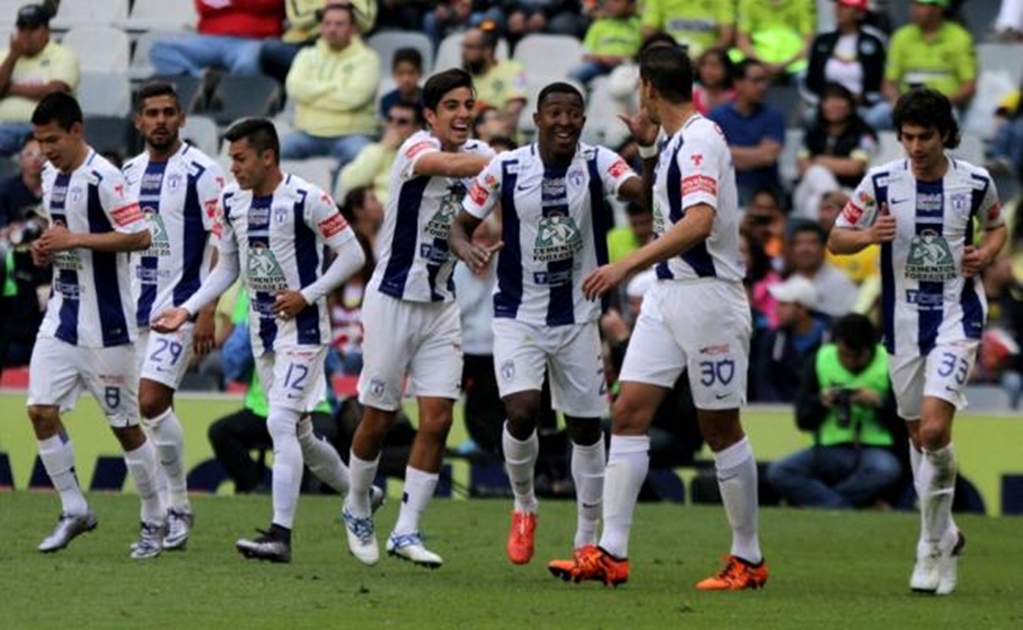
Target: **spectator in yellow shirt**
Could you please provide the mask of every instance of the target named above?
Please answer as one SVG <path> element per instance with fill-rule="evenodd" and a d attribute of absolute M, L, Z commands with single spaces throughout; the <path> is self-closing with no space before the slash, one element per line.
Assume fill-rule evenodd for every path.
<path fill-rule="evenodd" d="M 79 67 L 77 58 L 71 50 L 50 39 L 49 22 L 53 14 L 41 5 L 31 4 L 22 7 L 18 12 L 16 20 L 17 29 L 11 38 L 9 49 L 2 54 L 3 60 L 0 64 L 0 155 L 11 156 L 19 152 L 27 135 L 32 131 L 31 116 L 38 102 L 52 92 L 73 92 L 79 81 Z"/>
<path fill-rule="evenodd" d="M 476 112 L 480 111 L 487 106 L 492 106 L 498 109 L 512 129 L 517 129 L 518 118 L 527 100 L 525 71 L 521 64 L 510 60 L 499 61 L 496 57 L 498 34 L 495 28 L 471 28 L 466 32 L 462 41 L 462 56 L 463 68 L 472 76 L 476 91 Z"/>
<path fill-rule="evenodd" d="M 338 160 L 340 168 L 354 159 L 361 149 L 370 143 L 376 130 L 374 103 L 380 77 L 380 63 L 377 53 L 365 45 L 357 33 L 352 8 L 346 4 L 328 4 L 324 11 L 320 30 L 321 36 L 315 45 L 298 52 L 285 84 L 289 97 L 296 101 L 295 131 L 283 138 L 280 155 L 285 159 L 300 159 L 328 155 Z"/>
<path fill-rule="evenodd" d="M 640 18 L 635 14 L 635 0 L 603 0 L 601 4 L 602 16 L 590 25 L 583 42 L 584 52 L 583 63 L 570 70 L 569 77 L 586 86 L 594 78 L 608 74 L 617 66 L 626 61 L 638 53 L 641 42 Z"/>
<path fill-rule="evenodd" d="M 399 100 L 390 106 L 381 140 L 365 146 L 354 159 L 341 169 L 334 195 L 336 200 L 344 200 L 349 192 L 356 188 L 371 187 L 380 203 L 386 205 L 389 197 L 390 173 L 398 149 L 412 134 L 421 129 L 423 121 L 419 104 Z"/>

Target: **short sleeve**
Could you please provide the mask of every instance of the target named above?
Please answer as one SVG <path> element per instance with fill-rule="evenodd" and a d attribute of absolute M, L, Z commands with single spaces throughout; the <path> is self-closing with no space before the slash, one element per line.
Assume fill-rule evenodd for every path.
<path fill-rule="evenodd" d="M 956 75 L 960 81 L 971 81 L 976 79 L 977 73 L 977 61 L 972 37 L 969 32 L 964 30 L 957 41 L 960 43 L 961 50 L 954 56 L 954 60 Z"/>
<path fill-rule="evenodd" d="M 977 212 L 981 227 L 985 230 L 999 227 L 1005 224 L 1004 218 L 995 182 L 990 178 L 988 184 L 985 189 L 984 194 Z"/>
<path fill-rule="evenodd" d="M 492 212 L 500 198 L 503 172 L 503 160 L 499 157 L 495 157 L 490 162 L 475 178 L 472 185 L 463 200 L 462 205 L 463 209 L 477 219 L 483 220 Z"/>
<path fill-rule="evenodd" d="M 125 234 L 133 234 L 148 230 L 148 224 L 141 210 L 137 200 L 130 195 L 128 185 L 122 173 L 115 170 L 104 174 L 98 185 L 100 203 L 103 211 L 107 216 L 114 231 Z"/>
<path fill-rule="evenodd" d="M 603 188 L 606 195 L 618 196 L 620 187 L 627 181 L 637 175 L 633 169 L 627 164 L 623 158 L 613 151 L 605 149 L 597 149 L 597 167 L 602 180 Z"/>
<path fill-rule="evenodd" d="M 835 227 L 859 229 L 870 227 L 876 218 L 877 214 L 877 199 L 872 177 L 868 173 L 855 190 L 836 220 Z"/>
<path fill-rule="evenodd" d="M 401 161 L 400 176 L 403 181 L 408 181 L 416 177 L 415 166 L 419 159 L 428 154 L 441 151 L 441 145 L 438 139 L 428 134 L 417 134 L 403 144 L 396 159 Z"/>
<path fill-rule="evenodd" d="M 715 5 L 716 19 L 719 26 L 733 26 L 736 22 L 736 2 L 717 2 Z"/>
<path fill-rule="evenodd" d="M 884 74 L 885 80 L 892 82 L 898 82 L 901 78 L 903 74 L 902 61 L 902 52 L 905 45 L 905 35 L 906 31 L 902 30 L 896 32 L 891 41 L 889 48 Z"/>
<path fill-rule="evenodd" d="M 702 136 L 687 140 L 676 155 L 676 159 L 681 175 L 681 206 L 683 210 L 698 204 L 705 204 L 717 210 L 719 185 L 722 177 L 721 164 L 726 162 L 718 153 L 726 147 L 722 142 L 717 147 Z"/>
<path fill-rule="evenodd" d="M 336 204 L 327 192 L 315 190 L 310 192 L 310 197 L 306 202 L 306 208 L 305 217 L 307 225 L 317 233 L 328 246 L 335 250 L 339 249 L 348 242 L 355 238 L 354 232 L 339 211 Z"/>
<path fill-rule="evenodd" d="M 79 63 L 74 53 L 69 49 L 65 48 L 61 54 L 55 55 L 52 61 L 53 64 L 50 70 L 50 81 L 60 81 L 68 85 L 72 90 L 76 90 L 78 86 L 80 77 L 80 72 Z"/>
<path fill-rule="evenodd" d="M 215 164 L 209 164 L 196 183 L 196 191 L 202 210 L 203 227 L 207 231 L 213 231 L 220 214 L 220 199 L 226 181 L 220 166 Z"/>

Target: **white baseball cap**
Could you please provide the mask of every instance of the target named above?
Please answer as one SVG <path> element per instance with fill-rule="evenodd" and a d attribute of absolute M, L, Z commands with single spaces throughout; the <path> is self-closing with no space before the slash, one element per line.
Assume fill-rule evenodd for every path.
<path fill-rule="evenodd" d="M 768 287 L 769 293 L 779 302 L 796 303 L 813 310 L 817 307 L 818 296 L 815 288 L 811 281 L 801 275 L 795 275 L 782 282 Z"/>

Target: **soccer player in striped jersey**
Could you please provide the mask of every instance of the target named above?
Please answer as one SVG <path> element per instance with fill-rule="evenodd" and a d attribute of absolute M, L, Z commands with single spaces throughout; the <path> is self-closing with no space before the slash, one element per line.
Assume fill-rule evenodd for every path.
<path fill-rule="evenodd" d="M 281 562 L 291 562 L 291 537 L 304 463 L 333 488 L 348 488 L 348 472 L 335 449 L 314 435 L 308 415 L 325 397 L 324 361 L 330 336 L 326 296 L 362 266 L 366 258 L 355 236 L 328 194 L 311 184 L 279 169 L 279 141 L 271 120 L 250 118 L 238 121 L 225 132 L 232 164 L 231 169 L 238 183 L 226 186 L 219 200 L 222 212 L 217 265 L 200 287 L 183 305 L 164 311 L 152 324 L 153 331 L 173 333 L 231 286 L 240 274 L 250 293 L 250 333 L 259 377 L 270 400 L 267 426 L 274 445 L 272 490 L 273 514 L 270 528 L 254 539 L 239 539 L 235 547 L 246 557 Z M 323 270 L 325 244 L 336 254 L 332 262 Z"/>
<path fill-rule="evenodd" d="M 40 457 L 62 502 L 62 513 L 55 529 L 37 548 L 44 553 L 63 549 L 73 538 L 98 526 L 76 477 L 74 450 L 60 414 L 73 408 L 81 388 L 94 395 L 124 451 L 126 465 L 142 500 L 140 537 L 130 556 L 141 560 L 161 553 L 165 514 L 157 488 L 157 455 L 139 424 L 135 354 L 135 305 L 131 298 L 128 252 L 146 249 L 151 243 L 149 228 L 120 171 L 88 146 L 84 140 L 82 111 L 72 95 L 54 92 L 41 100 L 33 114 L 34 135 L 48 161 L 43 175 L 44 208 L 49 214 L 50 226 L 33 245 L 32 254 L 36 264 L 52 263 L 54 270 L 52 291 L 31 359 L 28 410 L 39 445 Z"/>
<path fill-rule="evenodd" d="M 545 372 L 549 372 L 554 407 L 564 413 L 573 445 L 571 467 L 577 495 L 578 518 L 574 544 L 576 551 L 595 544 L 602 500 L 605 454 L 601 420 L 609 410 L 599 329 L 600 303 L 587 300 L 582 291 L 583 278 L 608 260 L 605 196 L 618 195 L 643 203 L 643 183 L 621 157 L 607 149 L 578 142 L 586 119 L 583 95 L 568 83 L 553 83 L 540 90 L 535 117 L 539 142 L 496 156 L 476 179 L 451 230 L 451 251 L 476 271 L 484 269 L 490 252 L 471 243 L 472 232 L 500 203 L 504 247 L 499 255 L 494 300 L 494 362 L 497 380 L 508 418 L 503 431 L 503 452 L 515 499 L 506 551 L 513 564 L 527 564 L 533 556 L 538 507 L 534 491 L 534 468 L 540 451 L 536 430 L 541 408 L 541 393 Z"/>
<path fill-rule="evenodd" d="M 138 199 L 153 238 L 150 248 L 132 257 L 133 294 L 137 305 L 139 384 L 138 394 L 143 426 L 156 447 L 165 479 L 160 479 L 167 513 L 167 533 L 163 543 L 164 549 L 185 549 L 193 520 L 187 493 L 182 426 L 173 409 L 174 391 L 180 386 L 194 351 L 202 355 L 213 345 L 213 305 L 201 311 L 195 323 L 186 323 L 177 333 L 165 334 L 149 331 L 150 317 L 173 306 L 180 306 L 198 289 L 210 266 L 212 249 L 209 238 L 219 212 L 219 197 L 225 181 L 222 170 L 214 160 L 180 139 L 179 132 L 186 119 L 172 84 L 156 80 L 140 89 L 135 124 L 146 143 L 146 150 L 122 168 L 132 197 Z"/>
<path fill-rule="evenodd" d="M 945 149 L 954 149 L 959 144 L 959 129 L 950 101 L 936 90 L 918 89 L 899 97 L 893 113 L 893 124 L 908 158 L 870 169 L 839 217 L 829 239 L 829 247 L 834 254 L 853 254 L 872 244 L 881 244 L 882 318 L 891 377 L 900 415 L 907 423 L 910 439 L 911 464 L 921 512 L 921 530 L 917 548 L 917 560 L 909 585 L 915 591 L 946 596 L 954 590 L 957 577 L 957 560 L 966 540 L 951 517 L 956 471 L 952 432 L 954 414 L 966 406 L 965 389 L 976 355 L 988 309 L 979 273 L 994 260 L 1006 241 L 1006 230 L 995 185 L 988 171 L 946 154 Z M 984 232 L 978 243 L 974 233 L 977 226 Z"/>
<path fill-rule="evenodd" d="M 655 411 L 684 369 L 688 372 L 702 436 L 713 451 L 720 492 L 732 533 L 732 546 L 724 570 L 696 584 L 699 590 L 736 590 L 762 587 L 768 576 L 757 534 L 757 472 L 752 450 L 741 426 L 739 408 L 744 404 L 751 323 L 750 309 L 742 283 L 744 272 L 739 246 L 740 217 L 733 164 L 722 132 L 714 123 L 699 115 L 692 103 L 692 65 L 685 52 L 675 46 L 648 47 L 640 56 L 641 113 L 627 122 L 645 157 L 659 152 L 654 146 L 660 125 L 667 136 L 656 159 L 644 159 L 645 179 L 653 174 L 653 209 L 657 239 L 613 264 L 603 266 L 587 276 L 582 287 L 588 298 L 603 295 L 635 271 L 656 264 L 657 282 L 647 293 L 628 348 L 620 376 L 621 390 L 613 409 L 613 429 L 604 486 L 603 530 L 599 545 L 588 547 L 572 561 L 557 561 L 550 566 L 566 579 L 591 579 L 614 585 L 628 580 L 628 539 L 635 503 L 649 466 L 647 431 Z"/>
<path fill-rule="evenodd" d="M 390 554 L 433 569 L 442 565 L 442 557 L 424 547 L 418 521 L 434 492 L 452 419 L 453 402 L 460 396 L 462 361 L 460 314 L 453 300 L 453 263 L 448 244 L 450 226 L 474 177 L 487 163 L 494 153 L 483 143 L 469 139 L 475 95 L 471 75 L 457 68 L 434 74 L 424 86 L 423 107 L 430 130 L 413 134 L 400 148 L 391 172 L 391 194 L 377 243 L 377 262 L 363 304 L 364 364 L 357 389 L 365 411 L 354 436 L 349 463 L 353 487 L 346 500 L 344 513 L 349 549 L 363 564 L 374 565 L 379 561 L 379 549 L 370 508 L 369 487 L 375 477 L 384 440 L 399 408 L 406 376 L 419 405 L 417 434 L 409 457 L 399 518 L 385 545 Z"/>

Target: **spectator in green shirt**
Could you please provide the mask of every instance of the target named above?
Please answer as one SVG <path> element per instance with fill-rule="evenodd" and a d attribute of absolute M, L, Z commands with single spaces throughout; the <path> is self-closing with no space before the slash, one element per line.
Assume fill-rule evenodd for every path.
<path fill-rule="evenodd" d="M 674 38 L 676 42 L 687 47 L 690 57 L 695 59 L 708 49 L 728 49 L 732 44 L 735 33 L 736 12 L 735 2 L 727 0 L 645 0 L 642 13 L 642 32 L 644 40 L 659 32 L 665 32 Z"/>
<path fill-rule="evenodd" d="M 816 33 L 817 24 L 814 0 L 739 0 L 736 44 L 739 55 L 759 60 L 774 80 L 785 79 L 805 69 L 807 65 L 807 57 Z"/>
<path fill-rule="evenodd" d="M 587 31 L 583 44 L 585 51 L 583 63 L 572 69 L 569 74 L 572 79 L 586 85 L 596 77 L 608 74 L 613 68 L 628 60 L 639 51 L 641 40 L 640 20 L 635 14 L 635 0 L 602 0 L 602 17 L 593 22 Z"/>

